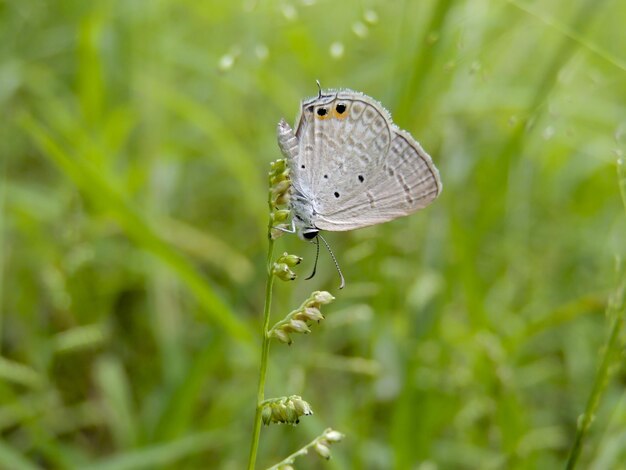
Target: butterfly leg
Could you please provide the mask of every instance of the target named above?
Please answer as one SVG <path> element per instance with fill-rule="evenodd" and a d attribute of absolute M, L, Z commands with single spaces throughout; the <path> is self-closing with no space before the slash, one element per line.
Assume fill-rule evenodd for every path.
<path fill-rule="evenodd" d="M 298 140 L 293 129 L 291 127 L 284 119 L 281 119 L 277 127 L 277 137 L 279 146 L 284 157 L 290 160 L 296 159 L 298 155 Z"/>
<path fill-rule="evenodd" d="M 279 226 L 275 226 L 274 228 L 280 231 L 291 234 L 297 233 L 296 232 L 295 224 L 292 218 L 290 228 L 287 228 Z"/>

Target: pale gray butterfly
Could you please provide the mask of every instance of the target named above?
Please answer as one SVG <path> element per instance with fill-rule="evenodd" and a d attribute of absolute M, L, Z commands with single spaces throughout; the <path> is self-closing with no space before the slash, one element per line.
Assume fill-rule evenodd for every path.
<path fill-rule="evenodd" d="M 351 230 L 386 222 L 412 213 L 427 206 L 440 194 L 442 187 L 439 173 L 429 156 L 407 131 L 401 130 L 393 123 L 389 114 L 379 102 L 359 92 L 346 89 L 324 91 L 320 89 L 318 96 L 302 101 L 294 131 L 284 119 L 277 124 L 278 144 L 289 165 L 292 188 L 291 195 L 292 225 L 300 238 L 310 240 L 316 237 L 320 230 L 337 231 Z"/>

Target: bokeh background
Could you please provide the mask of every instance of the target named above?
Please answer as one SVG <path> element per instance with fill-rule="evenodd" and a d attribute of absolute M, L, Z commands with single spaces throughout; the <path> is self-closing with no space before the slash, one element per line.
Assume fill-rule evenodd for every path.
<path fill-rule="evenodd" d="M 0 1 L 0 333 L 0 468 L 225 468 L 244 468 L 249 446 L 256 389 L 265 276 L 267 164 L 280 156 L 274 135 L 278 119 L 294 119 L 301 99 L 317 94 L 316 79 L 326 88 L 348 87 L 380 99 L 400 127 L 408 129 L 432 156 L 441 173 L 445 191 L 431 207 L 413 216 L 355 232 L 326 234 L 348 279 L 343 292 L 330 257 L 322 251 L 317 276 L 307 282 L 316 249 L 292 236 L 279 239 L 277 249 L 304 256 L 297 281 L 276 285 L 273 320 L 278 320 L 316 289 L 330 290 L 338 299 L 325 309 L 327 319 L 308 336 L 299 336 L 291 347 L 276 343 L 272 347 L 266 396 L 301 394 L 316 411 L 297 427 L 277 426 L 262 429 L 259 469 L 275 463 L 330 426 L 347 434 L 327 464 L 312 454 L 298 461 L 298 468 L 403 469 L 561 468 L 574 438 L 576 423 L 589 395 L 609 329 L 604 307 L 625 277 L 619 261 L 626 250 L 626 215 L 620 196 L 617 160 L 626 148 L 626 4 L 619 0 L 318 1 L 8 0 Z M 617 366 L 581 455 L 583 469 L 626 468 L 626 375 Z"/>

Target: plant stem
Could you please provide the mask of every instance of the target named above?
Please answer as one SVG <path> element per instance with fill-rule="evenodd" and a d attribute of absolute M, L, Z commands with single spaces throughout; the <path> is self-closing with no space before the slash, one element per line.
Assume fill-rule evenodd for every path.
<path fill-rule="evenodd" d="M 606 345 L 601 365 L 594 382 L 592 391 L 590 396 L 584 414 L 579 418 L 575 439 L 570 451 L 566 465 L 566 470 L 571 470 L 575 468 L 578 459 L 582 448 L 583 441 L 593 420 L 601 398 L 609 382 L 610 376 L 612 375 L 611 364 L 613 361 L 620 332 L 622 328 L 624 320 L 622 311 L 611 312 L 615 316 L 613 323 L 610 336 Z M 611 305 L 608 310 L 612 310 Z"/>
<path fill-rule="evenodd" d="M 626 282 L 623 267 L 618 270 L 620 276 L 619 283 L 613 298 L 611 298 L 607 307 L 607 317 L 613 320 L 610 336 L 605 347 L 601 365 L 594 382 L 591 394 L 588 400 L 584 414 L 579 418 L 575 439 L 570 451 L 566 464 L 566 469 L 571 470 L 575 467 L 582 449 L 583 441 L 590 427 L 601 398 L 609 382 L 611 374 L 615 372 L 611 367 L 615 355 L 619 350 L 619 338 L 624 322 L 624 290 Z M 626 172 L 623 161 L 619 159 L 617 163 L 618 180 L 623 206 L 626 211 Z"/>
<path fill-rule="evenodd" d="M 267 261 L 267 276 L 264 309 L 264 316 L 262 334 L 262 349 L 257 392 L 257 398 L 253 432 L 247 470 L 254 470 L 259 442 L 261 425 L 262 425 L 262 404 L 264 400 L 265 383 L 270 343 L 270 339 L 268 335 L 268 331 L 270 320 L 270 314 L 272 291 L 274 276 L 272 272 L 274 241 L 270 236 L 269 241 Z"/>
<path fill-rule="evenodd" d="M 310 442 L 304 446 L 281 461 L 272 466 L 267 468 L 266 470 L 277 470 L 281 465 L 292 464 L 297 457 L 307 454 L 309 449 L 314 446 L 324 435 L 324 434 L 318 436 Z"/>

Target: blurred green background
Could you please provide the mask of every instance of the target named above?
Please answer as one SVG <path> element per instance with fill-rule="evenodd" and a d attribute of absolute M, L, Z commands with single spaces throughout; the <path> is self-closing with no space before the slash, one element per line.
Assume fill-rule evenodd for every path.
<path fill-rule="evenodd" d="M 299 461 L 298 468 L 411 469 L 559 468 L 563 463 L 591 388 L 608 331 L 605 304 L 621 278 L 615 260 L 626 252 L 626 216 L 620 198 L 616 161 L 626 148 L 626 3 L 620 0 L 332 1 L 80 1 L 0 0 L 0 294 L 0 468 L 243 468 L 247 459 L 256 391 L 266 248 L 266 177 L 269 162 L 279 157 L 274 128 L 282 116 L 293 122 L 301 99 L 317 94 L 316 78 L 327 88 L 348 86 L 381 100 L 400 127 L 408 129 L 432 156 L 441 173 L 445 191 L 431 207 L 411 217 L 355 232 L 326 234 L 348 279 L 343 292 L 330 258 L 322 251 L 316 278 L 307 281 L 316 249 L 292 236 L 279 239 L 277 249 L 305 257 L 296 282 L 276 285 L 273 321 L 280 318 L 317 288 L 331 291 L 338 299 L 325 309 L 327 320 L 290 346 L 273 344 L 266 396 L 301 394 L 316 412 L 297 427 L 277 426 L 262 429 L 259 469 L 276 462 L 330 426 L 347 434 L 328 464 L 311 455 Z M 580 458 L 584 469 L 626 468 L 626 376 L 621 369 L 610 384 Z"/>

